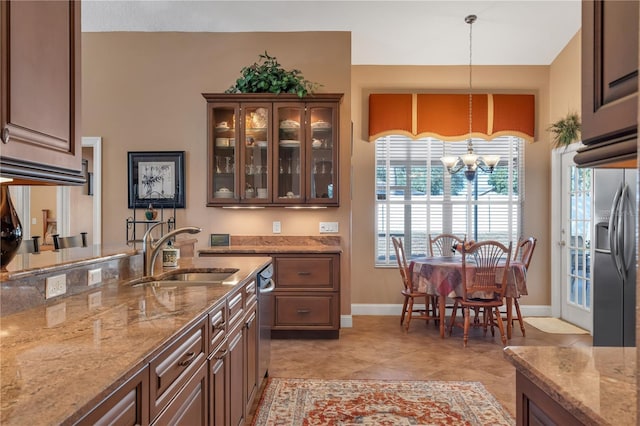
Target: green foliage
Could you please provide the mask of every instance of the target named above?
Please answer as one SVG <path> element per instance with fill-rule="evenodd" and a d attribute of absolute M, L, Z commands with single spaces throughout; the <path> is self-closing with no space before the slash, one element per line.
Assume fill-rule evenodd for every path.
<path fill-rule="evenodd" d="M 492 186 L 496 194 L 507 195 L 509 194 L 508 181 L 508 167 L 497 167 L 493 172 L 488 178 L 487 183 Z M 513 186 L 512 190 L 516 195 L 518 192 L 518 177 L 516 173 L 513 178 Z"/>
<path fill-rule="evenodd" d="M 567 117 L 552 124 L 547 130 L 553 133 L 553 144 L 555 148 L 565 147 L 574 142 L 579 140 L 581 127 L 580 119 L 576 113 L 569 113 Z"/>
<path fill-rule="evenodd" d="M 236 80 L 235 84 L 225 91 L 225 93 L 273 93 L 277 94 L 284 93 L 296 94 L 300 97 L 303 97 L 314 92 L 320 85 L 309 81 L 304 78 L 300 70 L 294 69 L 290 71 L 284 70 L 278 62 L 275 56 L 270 56 L 265 50 L 264 54 L 260 54 L 258 62 L 242 68 L 241 73 L 241 77 Z"/>

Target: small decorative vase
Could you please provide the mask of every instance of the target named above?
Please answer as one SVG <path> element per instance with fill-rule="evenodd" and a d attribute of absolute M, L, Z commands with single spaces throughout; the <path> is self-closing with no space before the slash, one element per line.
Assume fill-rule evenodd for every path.
<path fill-rule="evenodd" d="M 8 185 L 0 185 L 0 266 L 2 270 L 6 270 L 6 267 L 17 253 L 22 241 L 23 236 L 21 223 L 11 201 Z"/>
<path fill-rule="evenodd" d="M 154 220 L 157 216 L 157 210 L 154 209 L 151 203 L 149 206 L 147 210 L 145 210 L 145 216 L 147 220 Z"/>

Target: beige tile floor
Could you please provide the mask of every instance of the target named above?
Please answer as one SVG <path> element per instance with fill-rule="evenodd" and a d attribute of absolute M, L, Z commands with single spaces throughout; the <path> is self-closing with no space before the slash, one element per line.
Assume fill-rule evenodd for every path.
<path fill-rule="evenodd" d="M 340 338 L 331 340 L 283 339 L 273 340 L 269 373 L 270 377 L 299 378 L 416 380 L 445 380 L 480 381 L 511 414 L 515 416 L 515 369 L 504 357 L 498 329 L 494 338 L 489 331 L 485 337 L 480 329 L 471 330 L 467 349 L 463 348 L 462 329 L 455 329 L 451 337 L 440 338 L 438 328 L 432 323 L 426 324 L 422 321 L 414 320 L 408 333 L 399 325 L 399 316 L 353 316 L 353 328 L 343 328 L 340 332 Z M 591 335 L 548 334 L 526 324 L 526 337 L 522 336 L 516 322 L 512 338 L 507 344 L 514 346 L 592 346 Z"/>

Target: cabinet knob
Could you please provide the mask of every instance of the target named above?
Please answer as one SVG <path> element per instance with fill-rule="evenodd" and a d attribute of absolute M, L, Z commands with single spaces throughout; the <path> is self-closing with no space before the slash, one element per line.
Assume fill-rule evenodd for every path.
<path fill-rule="evenodd" d="M 9 133 L 9 129 L 8 127 L 4 127 L 1 134 L 1 139 L 4 144 L 6 144 L 8 143 L 10 138 Z"/>

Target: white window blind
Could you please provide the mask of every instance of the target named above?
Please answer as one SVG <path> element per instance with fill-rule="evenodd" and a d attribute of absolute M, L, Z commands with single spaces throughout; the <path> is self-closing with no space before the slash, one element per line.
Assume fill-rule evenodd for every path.
<path fill-rule="evenodd" d="M 451 142 L 428 138 L 417 140 L 393 135 L 376 139 L 376 266 L 396 266 L 395 255 L 389 236 L 403 237 L 407 257 L 425 256 L 428 252 L 428 234 L 450 233 L 476 240 L 494 239 L 504 243 L 515 242 L 520 234 L 524 183 L 524 139 L 506 136 L 488 141 L 473 139 L 474 152 L 480 156 L 492 154 L 501 156 L 500 162 L 491 175 L 478 170 L 475 180 L 469 183 L 462 172 L 450 176 L 439 159 L 444 155 L 463 155 L 467 149 L 467 141 Z"/>

